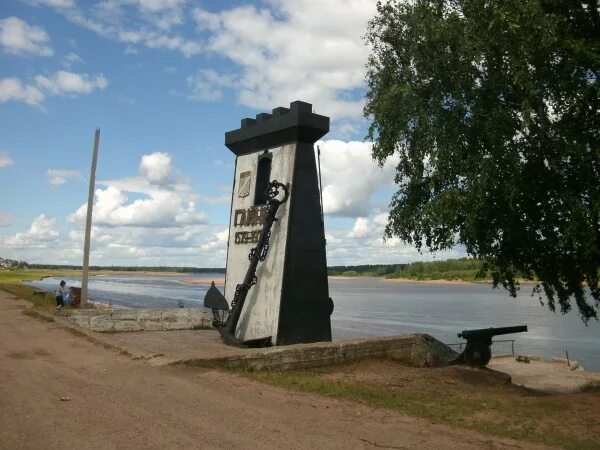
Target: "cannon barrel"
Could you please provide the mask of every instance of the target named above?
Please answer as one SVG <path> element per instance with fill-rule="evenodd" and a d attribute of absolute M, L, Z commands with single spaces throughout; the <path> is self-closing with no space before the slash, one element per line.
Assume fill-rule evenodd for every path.
<path fill-rule="evenodd" d="M 514 333 L 527 332 L 528 330 L 527 325 L 503 327 L 481 329 L 465 330 L 458 334 L 458 338 L 463 338 L 467 340 L 465 350 L 452 362 L 453 364 L 466 363 L 473 366 L 485 367 L 490 360 L 491 356 L 491 352 L 492 338 L 497 335 L 501 335 Z"/>
<path fill-rule="evenodd" d="M 515 333 L 524 332 L 528 331 L 527 325 L 521 325 L 523 326 L 518 326 L 490 328 L 469 330 L 464 330 L 460 333 L 458 333 L 458 338 L 463 338 L 469 340 L 476 340 L 482 338 L 486 339 L 490 339 L 494 336 Z"/>

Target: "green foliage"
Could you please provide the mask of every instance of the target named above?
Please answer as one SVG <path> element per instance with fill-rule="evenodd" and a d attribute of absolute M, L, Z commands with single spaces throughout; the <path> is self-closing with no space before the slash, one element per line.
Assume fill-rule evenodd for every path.
<path fill-rule="evenodd" d="M 328 267 L 328 275 L 339 276 L 363 276 L 382 277 L 387 276 L 396 272 L 407 264 L 389 264 L 387 265 L 366 265 L 344 266 L 334 266 Z"/>
<path fill-rule="evenodd" d="M 371 120 L 369 136 L 373 143 L 373 157 L 381 164 L 394 154 L 400 156 L 396 177 L 398 192 L 393 196 L 386 236 L 397 236 L 420 249 L 441 250 L 462 244 L 470 256 L 482 259 L 496 286 L 500 283 L 516 296 L 517 276 L 540 280 L 535 292 L 545 292 L 549 308 L 554 311 L 557 300 L 562 313 L 570 311 L 572 296 L 584 321 L 596 317 L 600 303 L 599 275 L 600 257 L 600 35 L 599 1 L 541 0 L 512 0 L 494 3 L 480 0 L 390 0 L 378 3 L 376 16 L 371 20 L 365 42 L 373 49 L 367 64 L 368 89 L 365 116 Z"/>
<path fill-rule="evenodd" d="M 22 281 L 35 279 L 39 280 L 46 277 L 55 276 L 74 276 L 81 275 L 81 271 L 67 270 L 0 270 L 0 283 L 19 283 Z"/>
<path fill-rule="evenodd" d="M 28 300 L 36 307 L 47 307 L 55 305 L 55 298 L 53 293 L 48 292 L 41 295 L 34 295 L 34 292 L 38 290 L 20 283 L 25 280 L 40 279 L 50 276 L 58 276 L 77 275 L 81 273 L 65 270 L 60 271 L 42 270 L 0 270 L 0 289 L 10 293 L 18 297 Z"/>
<path fill-rule="evenodd" d="M 484 279 L 488 279 L 492 276 L 484 269 L 484 264 L 479 260 L 468 258 L 460 258 L 456 259 L 448 259 L 443 261 L 417 262 L 406 264 L 374 265 L 342 266 L 335 266 L 327 268 L 329 276 L 341 276 L 352 277 L 361 276 L 395 278 L 402 278 L 418 280 L 455 280 L 474 281 Z"/>
<path fill-rule="evenodd" d="M 401 278 L 421 280 L 455 280 L 474 281 L 480 279 L 487 279 L 488 275 L 483 268 L 483 263 L 478 260 L 467 258 L 462 258 L 458 259 L 450 259 L 443 261 L 421 262 L 410 263 L 398 271 L 388 276 L 388 278 Z"/>

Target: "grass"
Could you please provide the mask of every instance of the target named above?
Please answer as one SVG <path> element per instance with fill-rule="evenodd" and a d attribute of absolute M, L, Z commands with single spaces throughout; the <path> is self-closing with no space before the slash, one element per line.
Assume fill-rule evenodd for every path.
<path fill-rule="evenodd" d="M 190 329 L 195 330 L 213 330 L 214 328 L 213 326 L 198 324 L 200 325 L 195 325 Z"/>
<path fill-rule="evenodd" d="M 30 309 L 23 310 L 23 314 L 34 318 L 48 322 L 55 322 L 55 318 L 47 316 L 34 309 Z"/>
<path fill-rule="evenodd" d="M 562 428 L 563 416 L 570 408 L 554 396 L 535 395 L 523 389 L 500 387 L 476 387 L 459 381 L 448 384 L 449 378 L 443 375 L 419 382 L 424 384 L 418 387 L 407 385 L 400 387 L 392 385 L 382 385 L 362 380 L 348 380 L 332 379 L 330 375 L 348 370 L 352 372 L 355 368 L 345 368 L 334 368 L 300 371 L 266 371 L 243 368 L 226 368 L 226 370 L 266 383 L 290 389 L 314 393 L 334 398 L 355 401 L 408 414 L 455 427 L 466 428 L 482 433 L 575 449 L 598 448 L 594 438 L 570 431 L 564 432 Z M 422 377 L 428 377 L 427 369 L 422 369 Z"/>
<path fill-rule="evenodd" d="M 51 276 L 58 277 L 77 276 L 81 275 L 81 270 L 63 270 L 41 269 L 30 269 L 26 270 L 0 270 L 0 289 L 31 302 L 35 308 L 55 306 L 56 302 L 54 294 L 49 291 L 41 295 L 35 294 L 38 290 L 22 283 L 27 280 L 37 280 Z"/>
<path fill-rule="evenodd" d="M 600 382 L 589 382 L 581 388 L 581 392 L 587 393 L 594 392 L 600 392 Z"/>
<path fill-rule="evenodd" d="M 0 283 L 11 283 L 9 284 L 19 283 L 25 280 L 40 279 L 51 276 L 61 276 L 80 275 L 82 271 L 74 270 L 60 270 L 38 269 L 29 269 L 27 270 L 0 270 Z"/>
<path fill-rule="evenodd" d="M 18 297 L 25 299 L 32 303 L 34 307 L 49 307 L 55 305 L 56 301 L 54 295 L 51 293 L 45 293 L 42 295 L 34 295 L 35 289 L 31 287 L 20 284 L 18 282 L 12 283 L 0 282 L 0 289 L 10 293 Z"/>

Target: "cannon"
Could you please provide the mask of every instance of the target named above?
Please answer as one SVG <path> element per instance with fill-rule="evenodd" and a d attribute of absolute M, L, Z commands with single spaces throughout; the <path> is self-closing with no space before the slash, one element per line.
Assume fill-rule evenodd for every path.
<path fill-rule="evenodd" d="M 489 363 L 491 356 L 491 351 L 492 339 L 494 336 L 508 334 L 524 332 L 528 331 L 527 325 L 518 326 L 464 330 L 456 336 L 467 340 L 465 350 L 451 363 L 455 364 L 466 363 L 472 366 L 480 367 L 484 367 Z"/>

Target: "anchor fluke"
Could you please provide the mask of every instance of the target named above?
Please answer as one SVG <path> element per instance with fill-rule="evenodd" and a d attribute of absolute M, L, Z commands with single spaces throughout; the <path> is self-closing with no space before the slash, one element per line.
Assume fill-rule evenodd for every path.
<path fill-rule="evenodd" d="M 204 299 L 204 307 L 212 309 L 213 317 L 213 325 L 219 324 L 223 322 L 225 318 L 225 312 L 229 310 L 229 305 L 226 299 L 219 289 L 215 285 L 214 281 L 212 281 L 211 286 L 206 293 Z"/>

